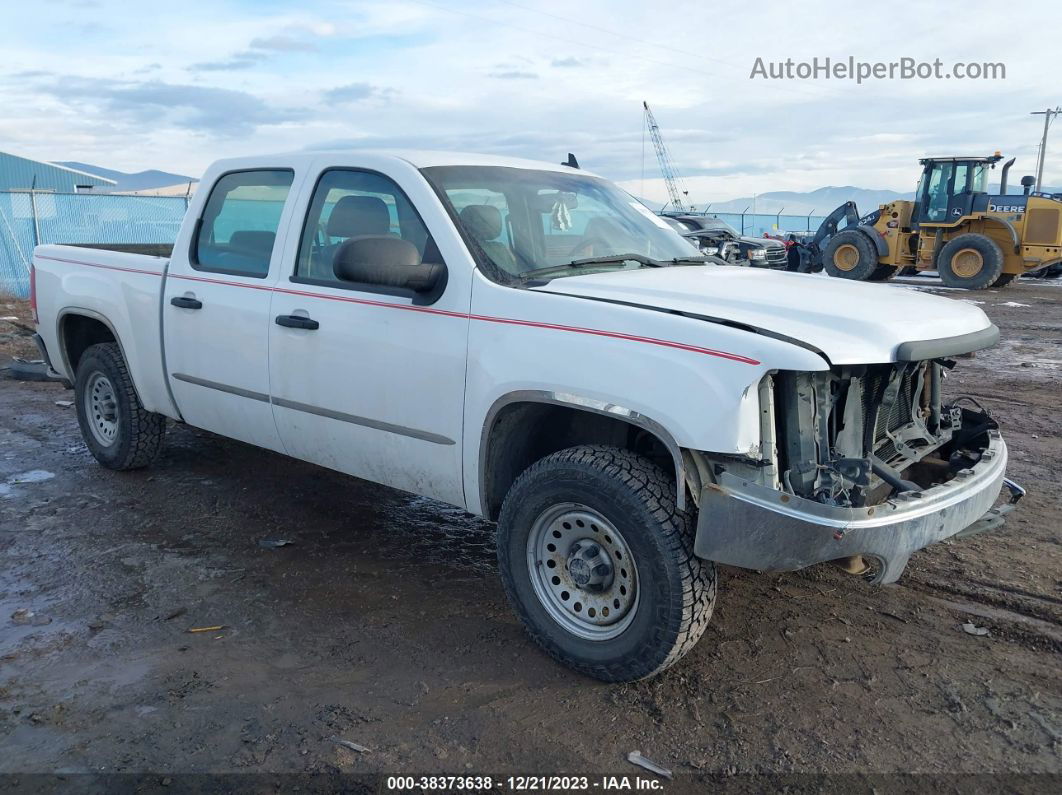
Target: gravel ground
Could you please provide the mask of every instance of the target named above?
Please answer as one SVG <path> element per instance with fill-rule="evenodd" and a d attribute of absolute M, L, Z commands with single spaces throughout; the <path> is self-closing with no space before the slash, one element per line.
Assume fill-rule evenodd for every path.
<path fill-rule="evenodd" d="M 948 792 L 981 787 L 1051 790 L 1059 785 L 1062 732 L 1062 591 L 1059 524 L 1062 460 L 1058 415 L 1062 369 L 1062 290 L 1055 283 L 1025 279 L 1005 290 L 974 293 L 942 290 L 937 281 L 922 276 L 898 283 L 980 303 L 1004 332 L 1001 346 L 959 363 L 947 391 L 975 396 L 999 418 L 1012 453 L 1010 473 L 1030 494 L 1003 531 L 920 551 L 899 584 L 876 589 L 827 565 L 780 576 L 723 569 L 716 615 L 700 644 L 679 664 L 654 680 L 615 687 L 581 678 L 535 651 L 510 612 L 496 577 L 492 526 L 453 508 L 346 477 L 186 427 L 173 427 L 159 462 L 145 472 L 115 473 L 97 467 L 80 439 L 70 393 L 56 383 L 0 382 L 0 773 L 150 773 L 163 784 L 185 773 L 309 774 L 331 782 L 338 773 L 638 774 L 625 755 L 635 749 L 675 771 L 674 788 L 703 788 L 705 781 L 756 782 L 745 774 L 849 774 L 858 778 L 907 772 L 930 776 L 907 783 Z M 0 320 L 0 355 L 33 355 L 23 332 Z M 0 315 L 26 317 L 25 305 L 9 301 Z M 362 754 L 333 743 L 334 736 L 371 748 Z M 292 542 L 269 550 L 258 543 L 267 537 Z M 988 630 L 982 637 L 962 631 L 965 621 Z M 1017 781 L 1017 773 L 1055 776 Z"/>

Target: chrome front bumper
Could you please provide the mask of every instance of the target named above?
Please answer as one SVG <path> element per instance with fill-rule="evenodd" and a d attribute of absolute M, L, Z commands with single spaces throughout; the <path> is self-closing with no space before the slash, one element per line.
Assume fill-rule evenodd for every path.
<path fill-rule="evenodd" d="M 959 471 L 951 481 L 921 491 L 900 494 L 872 508 L 846 508 L 826 505 L 760 486 L 725 473 L 701 491 L 694 551 L 698 557 L 720 563 L 766 571 L 788 571 L 831 560 L 861 555 L 878 563 L 875 583 L 889 583 L 898 579 L 913 552 L 946 538 L 994 529 L 1025 492 L 1008 481 L 1012 496 L 1011 505 L 992 509 L 1006 478 L 1007 448 L 998 431 L 989 432 L 989 444 L 976 467 Z"/>

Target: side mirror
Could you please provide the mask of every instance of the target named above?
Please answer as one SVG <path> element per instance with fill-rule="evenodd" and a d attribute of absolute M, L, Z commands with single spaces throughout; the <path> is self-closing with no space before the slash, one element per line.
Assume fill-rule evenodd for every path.
<path fill-rule="evenodd" d="M 396 237 L 364 236 L 350 239 L 341 244 L 334 257 L 333 268 L 336 277 L 344 281 L 390 287 L 408 289 L 418 293 L 429 293 L 440 284 L 446 272 L 445 264 L 421 263 L 421 257 L 416 247 L 408 241 Z"/>

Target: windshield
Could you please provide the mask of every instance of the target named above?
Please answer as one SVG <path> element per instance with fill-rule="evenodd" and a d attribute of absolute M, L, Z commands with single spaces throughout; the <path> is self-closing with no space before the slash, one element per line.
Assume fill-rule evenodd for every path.
<path fill-rule="evenodd" d="M 724 231 L 729 233 L 735 237 L 739 237 L 740 235 L 736 229 L 735 229 L 726 222 L 719 219 L 709 219 L 704 222 L 705 229 L 716 231 Z"/>
<path fill-rule="evenodd" d="M 548 270 L 550 277 L 608 270 L 629 269 L 701 259 L 699 250 L 650 210 L 610 182 L 575 172 L 571 173 L 488 166 L 436 166 L 421 171 L 452 208 L 468 236 L 475 242 L 493 270 L 492 277 L 505 281 L 519 281 Z"/>

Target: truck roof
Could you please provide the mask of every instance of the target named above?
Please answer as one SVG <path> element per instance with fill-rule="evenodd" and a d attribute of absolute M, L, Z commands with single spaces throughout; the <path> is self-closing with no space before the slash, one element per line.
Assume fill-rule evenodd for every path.
<path fill-rule="evenodd" d="M 576 169 L 556 163 L 495 155 L 447 151 L 384 149 L 343 149 L 339 150 L 308 150 L 293 152 L 268 154 L 218 160 L 215 166 L 227 170 L 255 167 L 259 168 L 272 161 L 286 165 L 302 164 L 318 158 L 327 156 L 333 159 L 336 166 L 363 164 L 366 159 L 382 160 L 389 159 L 405 161 L 417 168 L 437 166 L 490 166 L 553 171 L 568 173 L 576 172 L 596 177 L 600 175 L 581 169 Z"/>

